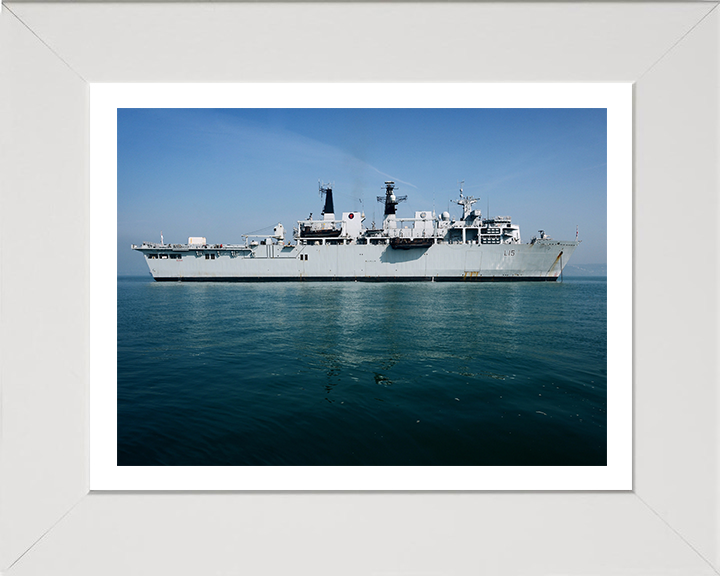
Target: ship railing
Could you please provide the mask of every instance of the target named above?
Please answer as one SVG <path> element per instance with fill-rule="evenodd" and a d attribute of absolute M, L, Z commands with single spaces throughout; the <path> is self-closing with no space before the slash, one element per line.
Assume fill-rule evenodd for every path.
<path fill-rule="evenodd" d="M 488 222 L 511 222 L 511 217 L 509 216 L 493 216 L 495 217 L 485 218 L 484 217 L 483 221 Z"/>
<path fill-rule="evenodd" d="M 306 226 L 316 224 L 342 224 L 345 220 L 336 220 L 338 219 L 332 220 L 311 220 L 307 219 L 305 220 L 301 220 L 297 221 L 299 226 Z"/>
<path fill-rule="evenodd" d="M 426 218 L 404 217 L 402 218 L 395 218 L 394 220 L 397 222 L 432 222 L 436 219 L 431 217 L 427 218 Z"/>

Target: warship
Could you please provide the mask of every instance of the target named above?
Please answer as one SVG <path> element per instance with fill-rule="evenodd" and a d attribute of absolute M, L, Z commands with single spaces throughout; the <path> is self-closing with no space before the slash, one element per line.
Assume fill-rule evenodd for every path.
<path fill-rule="evenodd" d="M 325 204 L 320 218 L 299 220 L 293 230 L 292 240 L 286 241 L 285 227 L 279 222 L 271 233 L 263 236 L 243 235 L 244 242 L 239 244 L 208 244 L 205 237 L 189 237 L 187 244 L 165 244 L 161 234 L 161 243 L 144 242 L 130 247 L 144 255 L 151 274 L 156 281 L 518 281 L 557 281 L 580 240 L 568 241 L 553 240 L 542 230 L 527 243 L 522 243 L 519 228 L 508 216 L 485 217 L 474 206 L 479 199 L 464 195 L 461 185 L 459 199 L 453 201 L 462 208 L 462 217 L 453 219 L 447 210 L 437 215 L 433 209 L 416 211 L 414 217 L 397 217 L 397 205 L 408 198 L 396 194 L 397 187 L 393 181 L 385 181 L 385 194 L 376 198 L 385 206 L 382 226 L 364 227 L 365 215 L 362 211 L 344 212 L 337 219 L 334 210 L 333 187 L 322 183 L 318 187 Z"/>

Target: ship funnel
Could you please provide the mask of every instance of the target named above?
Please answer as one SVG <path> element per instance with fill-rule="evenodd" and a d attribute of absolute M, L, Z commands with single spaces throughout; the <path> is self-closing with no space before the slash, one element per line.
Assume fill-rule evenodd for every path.
<path fill-rule="evenodd" d="M 332 189 L 332 185 L 328 184 L 326 185 L 321 182 L 319 184 L 319 189 L 321 196 L 325 195 L 325 204 L 323 210 L 323 214 L 334 214 L 334 205 Z"/>

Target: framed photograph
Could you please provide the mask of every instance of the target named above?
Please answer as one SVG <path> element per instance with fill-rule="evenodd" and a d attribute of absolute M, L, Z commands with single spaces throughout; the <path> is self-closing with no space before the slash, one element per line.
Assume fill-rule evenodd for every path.
<path fill-rule="evenodd" d="M 172 4 L 36 4 L 19 2 L 3 5 L 0 20 L 2 212 L 2 460 L 0 532 L 0 569 L 12 574 L 166 573 L 337 573 L 339 566 L 354 574 L 576 573 L 653 574 L 715 574 L 720 563 L 717 517 L 717 447 L 715 273 L 702 242 L 693 249 L 686 238 L 703 236 L 704 222 L 716 212 L 718 139 L 718 15 L 715 3 L 611 4 Z M 599 473 L 612 469 L 616 455 L 620 476 L 579 478 L 573 470 L 518 464 L 515 485 L 478 466 L 402 467 L 373 466 L 338 477 L 337 466 L 286 466 L 281 476 L 266 476 L 272 465 L 216 482 L 219 466 L 197 479 L 184 466 L 144 467 L 182 473 L 133 481 L 121 475 L 136 466 L 117 466 L 117 436 L 104 445 L 90 427 L 103 420 L 111 434 L 119 430 L 96 387 L 103 375 L 116 372 L 116 354 L 103 335 L 116 332 L 116 244 L 117 200 L 102 182 L 118 182 L 111 168 L 97 169 L 96 158 L 121 152 L 104 146 L 96 134 L 109 134 L 92 108 L 110 110 L 117 130 L 118 108 L 290 108 L 303 91 L 315 110 L 337 107 L 409 109 L 409 90 L 423 108 L 614 108 L 607 104 L 553 104 L 539 96 L 549 83 L 571 92 L 589 88 L 622 94 L 620 111 L 629 117 L 628 93 L 632 93 L 632 142 L 612 140 L 608 113 L 608 278 L 616 261 L 619 286 L 633 286 L 632 311 L 627 300 L 617 308 L 616 333 L 608 331 L 608 353 L 632 359 L 632 367 L 618 365 L 625 395 L 617 405 L 608 395 L 608 464 Z M 613 157 L 625 158 L 632 143 L 632 195 L 626 180 L 612 180 Z M 452 84 L 471 91 L 474 102 L 448 97 Z M 393 88 L 401 98 L 372 96 L 376 86 Z M 614 439 L 610 428 L 619 414 L 621 435 Z M 354 82 L 355 103 L 340 93 Z M 113 284 L 96 283 L 104 266 Z M 205 90 L 206 99 L 191 103 L 194 89 Z M 497 98 L 481 103 L 480 85 Z M 630 433 L 629 376 L 632 380 L 632 443 Z M 608 391 L 616 382 L 608 365 Z"/>
<path fill-rule="evenodd" d="M 91 293 L 91 334 L 91 489 L 522 490 L 526 489 L 631 489 L 631 255 L 613 237 L 606 248 L 607 212 L 617 215 L 614 224 L 631 229 L 632 122 L 630 85 L 396 85 L 103 85 L 91 88 Z M 330 171 L 336 183 L 320 184 L 322 215 L 286 220 L 301 199 L 298 173 Z M 519 225 L 506 215 L 514 206 L 526 220 L 557 212 L 554 239 L 542 229 L 523 242 Z M 175 221 L 206 212 L 208 232 L 179 240 Z M 463 165 L 488 183 L 453 182 L 450 189 L 434 173 Z M 130 229 L 151 236 L 152 221 L 168 223 L 158 242 L 131 243 Z M 208 296 L 210 280 L 218 310 L 201 322 L 195 315 Z M 419 186 L 387 173 L 402 165 L 429 183 Z M 117 222 L 117 265 L 104 240 Z M 419 196 L 426 206 L 405 208 L 400 189 Z M 498 214 L 477 208 L 494 189 Z M 243 219 L 249 236 L 225 244 Z M 578 227 L 561 220 L 582 218 L 587 247 L 580 241 Z M 235 206 L 227 232 L 212 231 Z M 185 290 L 175 304 L 167 301 L 179 281 Z M 565 296 L 546 291 L 547 281 L 569 290 Z M 569 265 L 574 249 L 588 252 Z M 605 255 L 611 263 L 606 289 Z"/>

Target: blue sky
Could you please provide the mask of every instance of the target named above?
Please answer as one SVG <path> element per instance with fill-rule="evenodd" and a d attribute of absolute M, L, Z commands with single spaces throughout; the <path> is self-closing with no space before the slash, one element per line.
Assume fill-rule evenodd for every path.
<path fill-rule="evenodd" d="M 161 230 L 167 243 L 186 243 L 189 236 L 204 236 L 212 243 L 241 243 L 243 234 L 268 232 L 280 221 L 288 231 L 311 212 L 319 216 L 323 205 L 318 193 L 318 180 L 334 183 L 335 211 L 364 210 L 367 225 L 382 218 L 382 207 L 376 200 L 386 179 L 394 180 L 408 201 L 399 205 L 398 216 L 412 216 L 415 210 L 436 209 L 460 216 L 461 208 L 448 202 L 458 196 L 458 183 L 464 179 L 465 194 L 481 198 L 475 207 L 494 215 L 509 215 L 520 228 L 525 243 L 541 228 L 556 239 L 574 239 L 577 224 L 582 242 L 570 264 L 605 264 L 607 237 L 607 134 L 605 109 L 118 109 L 118 274 L 148 274 L 142 255 L 131 250 L 129 244 L 160 240 Z"/>

